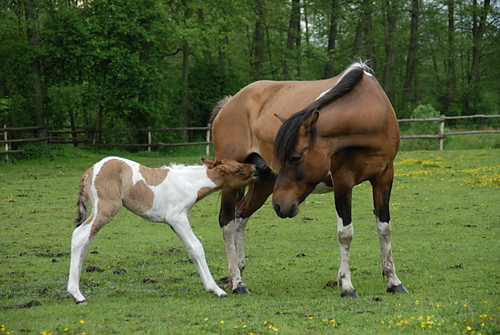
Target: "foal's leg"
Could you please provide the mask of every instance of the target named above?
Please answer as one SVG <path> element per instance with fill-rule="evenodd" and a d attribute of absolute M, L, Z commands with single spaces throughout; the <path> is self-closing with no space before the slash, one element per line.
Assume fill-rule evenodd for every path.
<path fill-rule="evenodd" d="M 334 184 L 335 202 L 337 214 L 337 233 L 340 246 L 340 265 L 338 273 L 338 279 L 339 285 L 342 289 L 341 294 L 342 297 L 358 297 L 358 296 L 351 282 L 351 274 L 349 266 L 349 251 L 354 233 L 351 214 L 352 186 L 348 185 L 342 185 L 342 180 L 334 180 Z"/>
<path fill-rule="evenodd" d="M 206 291 L 213 293 L 220 297 L 227 297 L 226 292 L 221 289 L 215 282 L 210 272 L 208 265 L 206 261 L 204 249 L 201 243 L 195 235 L 192 230 L 188 220 L 187 214 L 183 213 L 178 215 L 174 220 L 169 220 L 168 222 L 172 228 L 176 233 L 186 248 L 190 258 L 194 262 Z"/>
<path fill-rule="evenodd" d="M 81 292 L 79 286 L 83 261 L 86 252 L 97 232 L 116 215 L 122 206 L 121 200 L 109 201 L 100 200 L 97 208 L 93 206 L 91 216 L 75 229 L 72 235 L 71 248 L 71 253 L 70 270 L 67 290 L 70 296 L 74 299 L 77 304 L 87 304 L 85 298 Z"/>
<path fill-rule="evenodd" d="M 92 222 L 95 220 L 91 217 L 73 231 L 71 245 L 71 256 L 69 277 L 67 290 L 69 295 L 74 299 L 77 304 L 86 304 L 86 301 L 80 290 L 79 285 L 83 261 L 84 256 L 92 240 L 91 236 Z"/>
<path fill-rule="evenodd" d="M 388 285 L 387 292 L 396 293 L 408 293 L 396 274 L 392 255 L 391 236 L 391 229 L 389 205 L 393 176 L 393 166 L 391 165 L 383 174 L 376 179 L 372 181 L 373 194 L 377 228 L 381 252 L 381 259 L 382 273 L 385 278 L 388 278 Z"/>

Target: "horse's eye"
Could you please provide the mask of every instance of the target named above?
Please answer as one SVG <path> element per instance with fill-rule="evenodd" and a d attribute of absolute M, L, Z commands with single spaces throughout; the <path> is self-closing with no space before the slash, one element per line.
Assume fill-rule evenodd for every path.
<path fill-rule="evenodd" d="M 303 156 L 291 156 L 289 160 L 291 164 L 297 164 L 301 161 L 302 157 Z"/>

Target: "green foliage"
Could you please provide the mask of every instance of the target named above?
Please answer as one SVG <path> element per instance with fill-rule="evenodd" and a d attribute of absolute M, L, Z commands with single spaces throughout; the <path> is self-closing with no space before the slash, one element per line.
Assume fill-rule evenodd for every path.
<path fill-rule="evenodd" d="M 164 225 L 147 222 L 123 209 L 115 220 L 102 229 L 93 242 L 85 259 L 81 287 L 89 302 L 88 306 L 77 306 L 66 294 L 71 232 L 74 228 L 75 202 L 81 174 L 106 154 L 71 149 L 66 156 L 0 165 L 0 215 L 1 225 L 0 254 L 2 265 L 0 272 L 0 333 L 27 334 L 124 334 L 128 333 L 173 334 L 418 334 L 426 333 L 449 334 L 495 334 L 499 332 L 497 257 L 500 253 L 498 211 L 490 202 L 498 196 L 500 156 L 498 150 L 416 151 L 399 153 L 396 163 L 396 174 L 391 201 L 393 253 L 398 274 L 409 290 L 410 295 L 392 295 L 385 292 L 386 281 L 380 277 L 379 248 L 372 208 L 371 189 L 367 183 L 358 186 L 353 192 L 353 217 L 356 232 L 351 249 L 352 280 L 361 298 L 355 299 L 341 298 L 338 288 L 332 286 L 339 265 L 332 194 L 310 195 L 301 206 L 297 218 L 285 220 L 277 218 L 269 201 L 250 219 L 246 234 L 247 267 L 243 277 L 253 294 L 245 296 L 232 295 L 222 300 L 204 291 L 200 279 L 183 246 L 173 232 Z M 216 279 L 225 276 L 226 264 L 223 242 L 217 220 L 220 201 L 219 194 L 213 194 L 196 205 L 191 214 L 191 225 L 204 246 L 209 266 Z M 199 156 L 170 158 L 121 153 L 148 166 L 160 166 L 174 162 L 192 164 L 198 162 Z"/>
<path fill-rule="evenodd" d="M 499 47 L 499 29 L 494 20 L 498 12 L 498 4 L 489 8 L 482 49 L 480 78 L 473 81 L 470 77 L 474 39 L 471 32 L 478 19 L 477 4 L 465 1 L 455 2 L 455 30 L 449 33 L 447 7 L 438 2 L 421 2 L 417 71 L 408 100 L 404 98 L 404 86 L 411 15 L 410 0 L 338 2 L 337 12 L 332 13 L 332 0 L 301 1 L 300 32 L 290 31 L 292 1 L 235 1 L 231 0 L 185 1 L 142 1 L 108 0 L 55 2 L 43 0 L 30 2 L 35 6 L 33 22 L 26 18 L 24 2 L 5 2 L 0 15 L 0 101 L 6 101 L 8 108 L 0 109 L 0 123 L 12 126 L 30 126 L 41 120 L 49 124 L 59 123 L 103 129 L 191 126 L 205 126 L 214 102 L 258 79 L 316 80 L 323 77 L 326 61 L 333 61 L 334 72 L 338 73 L 357 57 L 370 60 L 376 75 L 382 85 L 392 80 L 391 97 L 399 117 L 407 117 L 416 106 L 430 104 L 445 115 L 488 114 L 498 113 L 499 95 L 497 79 L 500 75 L 500 67 L 496 59 Z M 33 62 L 39 59 L 41 71 L 42 109 L 35 103 Z M 332 17 L 336 17 L 338 30 L 333 56 L 326 53 Z M 389 14 L 396 17 L 392 41 L 387 41 Z M 263 41 L 256 42 L 256 26 L 261 20 L 264 32 Z M 27 27 L 34 27 L 38 42 L 28 39 Z M 257 60 L 255 55 L 257 43 L 263 47 L 261 59 Z M 394 50 L 394 59 L 386 59 L 389 46 Z M 395 70 L 390 78 L 383 77 L 387 68 Z M 180 139 L 172 133 L 162 140 L 169 141 Z M 144 141 L 144 135 L 132 139 L 139 143 Z M 186 118 L 180 107 L 188 105 Z M 290 44 L 288 39 L 291 32 L 296 39 Z M 257 75 L 257 63 L 261 68 Z"/>

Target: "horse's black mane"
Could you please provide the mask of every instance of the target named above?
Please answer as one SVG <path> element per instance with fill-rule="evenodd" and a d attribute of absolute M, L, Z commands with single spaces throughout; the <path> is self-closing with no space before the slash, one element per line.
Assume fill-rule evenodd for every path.
<path fill-rule="evenodd" d="M 364 70 L 361 64 L 360 66 L 355 66 L 348 70 L 337 84 L 325 94 L 302 110 L 296 113 L 286 120 L 279 129 L 275 141 L 274 149 L 276 157 L 279 159 L 280 163 L 284 163 L 289 156 L 298 139 L 298 131 L 303 122 L 312 116 L 313 113 L 320 110 L 326 106 L 349 93 L 359 83 L 362 78 Z M 310 134 L 311 143 L 314 143 L 317 135 L 315 129 Z"/>

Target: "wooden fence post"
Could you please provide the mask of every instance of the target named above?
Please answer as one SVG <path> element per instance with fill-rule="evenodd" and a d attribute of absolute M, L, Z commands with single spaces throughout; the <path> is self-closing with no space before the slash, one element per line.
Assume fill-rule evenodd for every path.
<path fill-rule="evenodd" d="M 444 140 L 445 134 L 444 136 L 445 124 L 445 115 L 441 115 L 440 128 L 440 138 L 439 143 L 440 151 L 443 151 L 444 149 Z"/>
<path fill-rule="evenodd" d="M 210 122 L 207 126 L 208 128 L 206 134 L 206 143 L 207 141 L 206 150 L 206 156 L 208 157 L 210 154 L 210 144 L 211 130 L 211 125 Z"/>
<path fill-rule="evenodd" d="M 151 127 L 148 127 L 148 150 L 146 151 L 151 152 L 151 146 L 152 140 L 151 131 Z"/>
<path fill-rule="evenodd" d="M 9 157 L 8 153 L 9 149 L 9 143 L 7 142 L 8 140 L 8 133 L 6 129 L 8 125 L 4 124 L 4 130 L 3 135 L 5 143 L 4 144 L 5 156 L 5 160 L 8 161 L 9 161 Z"/>

